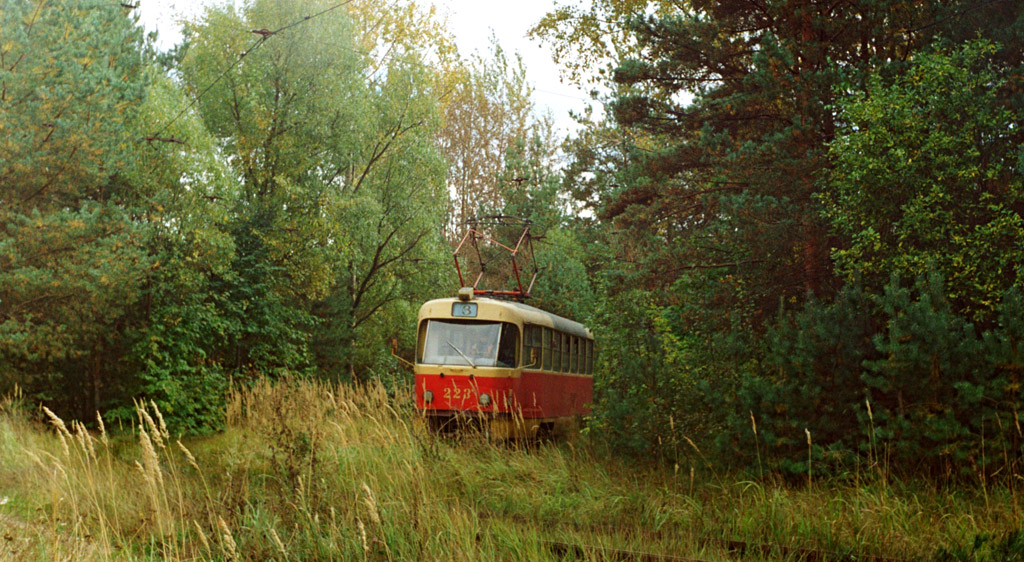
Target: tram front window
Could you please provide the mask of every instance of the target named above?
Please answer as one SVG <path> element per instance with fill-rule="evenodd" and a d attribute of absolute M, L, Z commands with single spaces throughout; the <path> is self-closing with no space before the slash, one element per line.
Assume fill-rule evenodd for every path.
<path fill-rule="evenodd" d="M 516 362 L 516 351 L 518 347 L 518 330 L 515 325 L 506 323 L 429 320 L 426 327 L 420 362 L 424 364 L 451 365 L 462 365 L 474 367 L 514 367 Z"/>

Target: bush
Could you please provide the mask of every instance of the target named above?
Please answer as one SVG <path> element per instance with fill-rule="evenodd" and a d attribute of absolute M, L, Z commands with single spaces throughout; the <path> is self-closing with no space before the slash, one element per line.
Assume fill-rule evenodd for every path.
<path fill-rule="evenodd" d="M 801 310 L 783 315 L 767 335 L 768 352 L 761 371 L 741 384 L 739 408 L 732 412 L 729 425 L 734 455 L 749 466 L 754 451 L 763 451 L 771 466 L 792 474 L 806 473 L 808 460 L 807 430 L 813 438 L 813 462 L 828 461 L 844 468 L 860 454 L 875 462 L 882 456 L 901 471 L 918 471 L 949 479 L 975 474 L 985 476 L 1004 470 L 1011 475 L 1019 468 L 1022 450 L 1017 413 L 1021 408 L 1019 376 L 1024 369 L 1021 344 L 1024 340 L 1024 302 L 1018 289 L 1007 290 L 997 308 L 998 319 L 993 328 L 983 331 L 953 310 L 941 278 L 935 273 L 908 286 L 895 276 L 880 295 L 868 295 L 856 286 L 848 286 L 829 304 L 811 298 Z M 752 420 L 756 420 L 758 434 L 752 432 Z"/>

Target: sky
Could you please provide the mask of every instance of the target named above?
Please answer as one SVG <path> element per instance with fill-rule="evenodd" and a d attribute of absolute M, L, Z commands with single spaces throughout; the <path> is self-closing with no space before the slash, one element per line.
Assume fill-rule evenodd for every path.
<path fill-rule="evenodd" d="M 506 51 L 518 52 L 522 57 L 527 70 L 527 77 L 534 87 L 534 97 L 538 112 L 550 112 L 563 137 L 577 130 L 569 115 L 570 111 L 580 111 L 592 103 L 585 92 L 561 81 L 557 65 L 553 62 L 548 48 L 526 37 L 527 31 L 555 6 L 555 0 L 518 0 L 511 2 L 497 2 L 482 0 L 432 0 L 440 13 L 446 15 L 461 53 L 469 55 L 476 51 L 486 54 L 492 33 Z M 182 38 L 176 22 L 181 17 L 191 18 L 200 14 L 204 5 L 213 4 L 216 0 L 140 0 L 140 20 L 148 31 L 158 30 L 158 44 L 163 50 L 172 46 Z"/>

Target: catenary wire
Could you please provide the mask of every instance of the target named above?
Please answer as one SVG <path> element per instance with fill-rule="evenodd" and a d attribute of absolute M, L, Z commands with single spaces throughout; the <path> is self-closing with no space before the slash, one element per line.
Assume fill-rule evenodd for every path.
<path fill-rule="evenodd" d="M 160 140 L 160 136 L 164 132 L 184 114 L 197 104 L 199 100 L 225 76 L 239 65 L 246 56 L 253 52 L 265 43 L 268 38 L 351 3 L 354 0 L 345 0 L 314 14 L 305 16 L 301 18 L 272 31 L 263 29 L 251 31 L 261 36 L 250 47 L 240 54 L 236 60 L 198 93 L 191 102 L 184 107 L 156 133 L 148 139 Z"/>

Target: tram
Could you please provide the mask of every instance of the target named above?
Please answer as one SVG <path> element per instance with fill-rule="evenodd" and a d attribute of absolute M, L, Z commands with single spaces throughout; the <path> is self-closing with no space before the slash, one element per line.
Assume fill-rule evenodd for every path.
<path fill-rule="evenodd" d="M 454 253 L 461 288 L 456 297 L 431 300 L 421 306 L 418 316 L 417 343 L 414 369 L 417 409 L 432 430 L 453 431 L 470 424 L 480 427 L 493 439 L 527 438 L 568 433 L 579 426 L 583 416 L 589 413 L 593 399 L 594 337 L 590 330 L 579 323 L 525 304 L 530 292 L 522 286 L 517 258 L 529 244 L 529 222 L 521 221 L 523 232 L 514 248 L 496 244 L 508 253 L 518 289 L 509 291 L 484 290 L 477 287 L 482 276 L 471 287 L 465 284 L 458 256 L 467 241 L 473 246 L 482 240 L 494 242 L 482 230 L 479 222 L 473 224 Z M 509 224 L 508 217 L 490 217 L 502 225 Z"/>
<path fill-rule="evenodd" d="M 494 439 L 529 438 L 541 435 L 566 433 L 577 427 L 583 415 L 589 413 L 593 395 L 594 338 L 591 332 L 581 324 L 522 303 L 475 296 L 471 288 L 463 288 L 458 297 L 433 300 L 422 305 L 418 317 L 417 352 L 415 366 L 416 405 L 431 428 L 437 430 L 453 429 L 470 421 L 478 424 Z"/>

